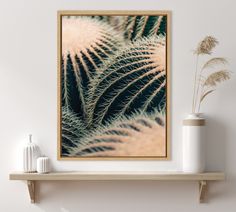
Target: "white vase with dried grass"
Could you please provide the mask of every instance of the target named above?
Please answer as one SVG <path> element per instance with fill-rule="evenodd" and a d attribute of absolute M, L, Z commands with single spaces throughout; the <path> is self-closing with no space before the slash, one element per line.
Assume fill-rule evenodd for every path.
<path fill-rule="evenodd" d="M 194 81 L 194 85 L 192 105 L 192 112 L 183 122 L 183 171 L 186 172 L 196 173 L 203 172 L 205 168 L 205 148 L 206 150 L 205 123 L 206 121 L 202 113 L 200 113 L 201 105 L 202 103 L 208 95 L 214 92 L 218 84 L 230 78 L 230 72 L 226 69 L 224 67 L 217 70 L 214 69 L 228 64 L 226 59 L 222 57 L 215 57 L 208 59 L 201 67 L 199 61 L 203 55 L 204 56 L 211 55 L 213 50 L 218 43 L 217 39 L 211 36 L 206 36 L 198 45 L 194 53 L 196 56 L 196 65 Z"/>

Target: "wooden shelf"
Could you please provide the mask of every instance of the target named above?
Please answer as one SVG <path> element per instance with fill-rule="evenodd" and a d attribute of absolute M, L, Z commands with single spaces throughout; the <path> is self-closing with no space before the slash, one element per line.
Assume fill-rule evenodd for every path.
<path fill-rule="evenodd" d="M 161 181 L 199 181 L 199 200 L 202 204 L 206 195 L 207 181 L 220 181 L 225 179 L 224 173 L 218 172 L 214 172 L 194 174 L 179 172 L 120 172 L 116 172 L 112 171 L 108 172 L 103 171 L 97 172 L 93 172 L 81 171 L 79 172 L 53 172 L 48 174 L 28 173 L 16 172 L 9 175 L 10 180 L 26 180 L 27 182 L 29 192 L 32 203 L 35 203 L 35 185 L 36 181 L 80 181 L 84 180 L 88 181 L 92 180 L 97 181 L 101 180 L 104 181 L 109 181 L 116 180 L 114 181 L 123 180 L 144 180 L 148 181 L 152 180 Z"/>

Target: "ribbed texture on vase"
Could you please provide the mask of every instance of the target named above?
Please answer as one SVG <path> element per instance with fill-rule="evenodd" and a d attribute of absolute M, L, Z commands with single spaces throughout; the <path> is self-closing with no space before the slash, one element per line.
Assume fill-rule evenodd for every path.
<path fill-rule="evenodd" d="M 40 173 L 46 173 L 50 172 L 50 167 L 49 158 L 47 157 L 39 157 L 37 160 L 37 172 Z"/>
<path fill-rule="evenodd" d="M 37 164 L 37 159 L 40 155 L 40 150 L 38 146 L 32 143 L 30 143 L 24 148 L 23 153 L 23 164 L 24 172 L 36 172 Z"/>

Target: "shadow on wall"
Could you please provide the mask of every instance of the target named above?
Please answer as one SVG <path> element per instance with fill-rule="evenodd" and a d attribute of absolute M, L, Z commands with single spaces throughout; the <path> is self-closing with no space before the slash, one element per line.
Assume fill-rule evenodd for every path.
<path fill-rule="evenodd" d="M 68 182 L 53 181 L 51 182 L 40 182 L 37 186 L 37 190 L 36 197 L 38 200 L 35 206 L 46 212 L 79 212 L 77 211 L 86 212 L 113 212 L 144 211 L 152 212 L 157 211 L 168 211 L 169 203 L 170 199 L 173 199 L 173 204 L 181 203 L 179 207 L 180 211 L 184 211 L 186 201 L 191 203 L 190 208 L 198 202 L 198 188 L 196 183 L 190 182 L 164 182 L 141 181 L 143 182 L 135 181 L 98 181 Z"/>
<path fill-rule="evenodd" d="M 226 163 L 226 148 L 228 139 L 227 136 L 227 130 L 225 125 L 221 120 L 214 117 L 208 116 L 206 114 L 206 119 L 207 123 L 206 128 L 207 133 L 206 142 L 206 170 L 209 171 L 225 171 Z"/>

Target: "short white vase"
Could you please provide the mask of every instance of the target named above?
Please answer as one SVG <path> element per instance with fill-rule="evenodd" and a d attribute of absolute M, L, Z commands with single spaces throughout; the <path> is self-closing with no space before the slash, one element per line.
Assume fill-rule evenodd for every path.
<path fill-rule="evenodd" d="M 39 157 L 37 160 L 37 172 L 41 174 L 48 173 L 50 172 L 50 162 L 48 157 L 44 156 L 43 157 Z"/>
<path fill-rule="evenodd" d="M 38 146 L 32 142 L 32 135 L 29 135 L 29 143 L 24 147 L 23 152 L 23 166 L 24 172 L 30 173 L 32 172 L 36 172 L 37 166 L 37 159 L 40 155 L 40 150 Z"/>
<path fill-rule="evenodd" d="M 195 173 L 199 173 L 204 172 L 205 168 L 205 152 L 206 144 L 205 119 L 203 118 L 202 114 L 197 113 L 195 114 L 189 114 L 186 119 L 183 120 L 183 170 L 184 172 Z"/>

